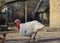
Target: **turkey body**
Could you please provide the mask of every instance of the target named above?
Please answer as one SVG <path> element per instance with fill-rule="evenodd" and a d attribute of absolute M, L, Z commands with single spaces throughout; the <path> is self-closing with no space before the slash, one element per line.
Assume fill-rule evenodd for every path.
<path fill-rule="evenodd" d="M 33 21 L 32 21 L 20 24 L 20 31 L 19 32 L 26 36 L 27 36 L 31 35 L 36 32 L 40 29 L 41 29 L 45 26 L 39 22 L 35 20 Z"/>

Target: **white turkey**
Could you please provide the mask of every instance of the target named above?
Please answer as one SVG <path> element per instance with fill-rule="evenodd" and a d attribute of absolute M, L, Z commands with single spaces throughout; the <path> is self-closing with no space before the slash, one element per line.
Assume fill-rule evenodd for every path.
<path fill-rule="evenodd" d="M 36 20 L 24 23 L 20 23 L 22 22 L 18 19 L 17 19 L 13 22 L 15 23 L 17 28 L 19 32 L 20 33 L 21 33 L 25 36 L 29 36 L 31 40 L 32 34 L 35 34 L 33 38 L 35 41 L 35 37 L 38 31 L 44 27 L 44 25 L 37 21 Z"/>

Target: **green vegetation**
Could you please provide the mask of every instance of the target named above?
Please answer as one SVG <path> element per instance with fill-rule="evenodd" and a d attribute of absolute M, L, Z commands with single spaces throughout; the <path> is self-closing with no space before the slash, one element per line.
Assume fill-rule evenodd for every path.
<path fill-rule="evenodd" d="M 48 27 L 50 25 L 48 24 L 43 24 Z"/>

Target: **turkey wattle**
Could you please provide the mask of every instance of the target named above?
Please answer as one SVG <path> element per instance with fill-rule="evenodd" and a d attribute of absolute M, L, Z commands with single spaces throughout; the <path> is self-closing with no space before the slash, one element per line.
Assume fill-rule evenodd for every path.
<path fill-rule="evenodd" d="M 26 36 L 30 36 L 31 39 L 32 34 L 35 33 L 33 40 L 34 39 L 35 41 L 35 37 L 37 33 L 39 30 L 40 28 L 41 30 L 44 26 L 44 25 L 37 21 L 36 20 L 24 23 L 19 23 L 22 22 L 18 19 L 17 19 L 14 21 L 16 25 L 19 32 Z"/>

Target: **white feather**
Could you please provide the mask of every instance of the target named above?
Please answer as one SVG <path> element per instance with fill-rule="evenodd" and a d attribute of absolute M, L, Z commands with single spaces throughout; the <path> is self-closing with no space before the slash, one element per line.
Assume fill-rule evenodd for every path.
<path fill-rule="evenodd" d="M 35 20 L 35 21 L 28 22 L 21 24 L 20 25 L 20 29 L 21 27 L 20 32 L 21 33 L 24 35 L 31 35 L 33 33 L 38 31 L 38 29 L 40 29 L 44 27 L 44 25 L 39 22 Z"/>

